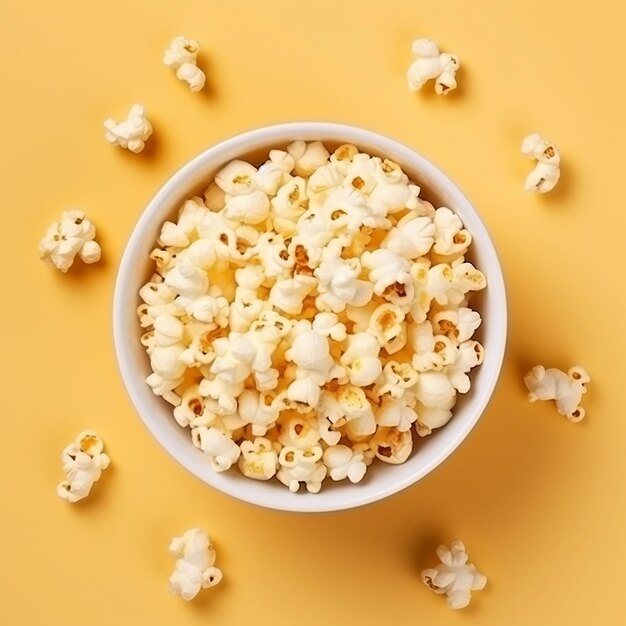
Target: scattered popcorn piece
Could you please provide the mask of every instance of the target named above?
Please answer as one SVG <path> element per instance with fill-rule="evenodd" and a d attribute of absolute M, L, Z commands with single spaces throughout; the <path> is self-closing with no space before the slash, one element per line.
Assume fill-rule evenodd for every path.
<path fill-rule="evenodd" d="M 63 469 L 67 479 L 58 485 L 57 492 L 60 497 L 70 503 L 74 503 L 88 496 L 94 483 L 100 478 L 102 470 L 106 469 L 110 463 L 109 457 L 103 452 L 104 444 L 101 438 L 94 431 L 83 431 L 77 437 L 75 442 L 66 447 L 62 453 Z"/>
<path fill-rule="evenodd" d="M 442 563 L 433 568 L 423 570 L 421 575 L 423 583 L 436 593 L 441 595 L 446 594 L 449 608 L 454 609 L 462 609 L 469 605 L 471 597 L 471 591 L 482 590 L 485 586 L 487 581 L 486 576 L 478 571 L 474 565 L 468 562 L 468 556 L 462 541 L 454 540 L 449 548 L 443 544 L 437 548 L 437 555 Z"/>
<path fill-rule="evenodd" d="M 537 400 L 555 400 L 557 411 L 573 422 L 580 422 L 585 416 L 585 409 L 579 405 L 583 395 L 587 390 L 585 385 L 591 380 L 588 374 L 581 366 L 575 366 L 569 369 L 567 373 L 555 368 L 545 369 L 542 365 L 537 365 L 524 378 L 524 382 L 529 391 L 528 398 L 531 403 Z"/>
<path fill-rule="evenodd" d="M 81 210 L 72 210 L 63 212 L 60 220 L 52 224 L 48 229 L 45 236 L 39 244 L 39 257 L 49 265 L 58 269 L 65 273 L 72 265 L 77 254 L 83 262 L 89 264 L 99 261 L 101 257 L 101 249 L 98 243 L 94 241 L 96 234 L 96 228 Z"/>
<path fill-rule="evenodd" d="M 164 64 L 168 67 L 176 70 L 176 77 L 180 80 L 187 82 L 190 91 L 195 92 L 200 91 L 205 85 L 206 77 L 203 71 L 197 67 L 197 57 L 200 47 L 198 41 L 186 38 L 183 36 L 178 36 L 171 42 L 170 46 L 165 52 L 163 58 Z"/>
<path fill-rule="evenodd" d="M 220 583 L 222 579 L 222 571 L 214 566 L 216 556 L 214 547 L 208 534 L 199 528 L 195 528 L 185 532 L 182 537 L 175 537 L 170 543 L 169 552 L 177 558 L 175 569 L 169 580 L 169 588 L 172 593 L 179 595 L 186 601 L 190 601 L 198 594 L 200 590 L 212 587 Z"/>
<path fill-rule="evenodd" d="M 525 182 L 525 190 L 541 193 L 545 193 L 551 191 L 556 185 L 560 177 L 560 152 L 556 144 L 548 140 L 543 139 L 539 134 L 535 133 L 528 136 L 523 140 L 521 148 L 521 153 L 531 159 L 536 159 L 537 163 L 535 167 L 528 175 Z"/>
<path fill-rule="evenodd" d="M 105 139 L 114 146 L 119 146 L 135 153 L 139 153 L 145 148 L 145 143 L 151 135 L 153 130 L 150 122 L 146 119 L 144 107 L 136 104 L 131 107 L 127 119 L 119 123 L 110 118 L 104 121 L 104 126 L 106 130 Z"/>
<path fill-rule="evenodd" d="M 418 91 L 429 79 L 435 79 L 435 91 L 438 95 L 445 94 L 457 87 L 455 75 L 461 65 L 457 55 L 445 53 L 441 54 L 435 42 L 428 39 L 418 39 L 413 42 L 412 51 L 416 58 L 409 68 L 407 74 L 408 86 L 411 91 Z"/>

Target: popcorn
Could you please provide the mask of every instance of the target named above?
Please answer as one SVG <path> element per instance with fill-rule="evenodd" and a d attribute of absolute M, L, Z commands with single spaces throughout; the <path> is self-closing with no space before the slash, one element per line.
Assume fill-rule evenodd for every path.
<path fill-rule="evenodd" d="M 182 36 L 178 36 L 171 42 L 170 46 L 165 52 L 163 58 L 163 63 L 168 67 L 176 70 L 176 77 L 188 84 L 190 91 L 195 92 L 199 91 L 204 87 L 206 79 L 204 72 L 197 67 L 197 56 L 200 48 L 199 43 L 195 40 L 188 39 Z"/>
<path fill-rule="evenodd" d="M 439 95 L 445 95 L 457 86 L 455 75 L 460 66 L 459 58 L 454 54 L 440 53 L 436 43 L 428 39 L 418 39 L 413 42 L 412 51 L 417 58 L 409 68 L 407 74 L 408 86 L 411 91 L 418 91 L 429 79 L 435 79 L 435 92 Z"/>
<path fill-rule="evenodd" d="M 145 148 L 145 143 L 151 135 L 153 130 L 150 122 L 146 119 L 144 107 L 136 104 L 131 107 L 127 119 L 120 123 L 115 122 L 113 119 L 109 118 L 103 123 L 106 130 L 105 139 L 114 146 L 119 146 L 135 153 L 140 153 Z"/>
<path fill-rule="evenodd" d="M 104 445 L 102 440 L 94 431 L 83 431 L 77 437 L 75 441 L 64 449 L 62 454 L 63 470 L 66 476 L 66 480 L 60 483 L 57 488 L 57 494 L 64 500 L 70 503 L 74 503 L 88 496 L 94 483 L 100 478 L 102 470 L 106 469 L 110 463 L 110 459 L 103 451 Z"/>
<path fill-rule="evenodd" d="M 448 607 L 452 609 L 460 609 L 468 606 L 471 598 L 471 591 L 481 590 L 485 587 L 487 580 L 484 574 L 480 573 L 473 564 L 467 562 L 468 556 L 463 543 L 459 540 L 454 540 L 449 548 L 441 544 L 437 549 L 437 555 L 442 562 L 437 567 L 423 570 L 421 576 L 424 583 L 437 594 L 446 595 Z"/>
<path fill-rule="evenodd" d="M 404 322 L 405 315 L 400 308 L 392 304 L 383 304 L 378 307 L 372 315 L 367 331 L 375 337 L 381 346 L 386 350 L 388 354 L 393 354 L 399 351 L 405 346 L 407 341 L 406 326 Z"/>
<path fill-rule="evenodd" d="M 434 218 L 435 233 L 434 244 L 434 252 L 441 255 L 457 255 L 464 254 L 467 250 L 472 241 L 470 232 L 464 229 L 461 221 L 458 216 L 446 207 L 441 207 L 436 210 Z"/>
<path fill-rule="evenodd" d="M 535 167 L 528 175 L 525 182 L 525 190 L 541 193 L 545 193 L 551 191 L 556 185 L 560 177 L 560 152 L 556 144 L 543 138 L 539 134 L 535 133 L 528 136 L 523 140 L 521 148 L 521 153 L 531 159 L 536 159 L 537 163 Z"/>
<path fill-rule="evenodd" d="M 436 226 L 429 217 L 421 216 L 416 216 L 409 213 L 398 222 L 397 226 L 390 229 L 389 233 L 380 245 L 407 259 L 415 259 L 423 256 L 429 252 L 433 244 L 436 231 Z"/>
<path fill-rule="evenodd" d="M 302 176 L 309 176 L 317 169 L 325 164 L 328 160 L 330 155 L 324 147 L 322 143 L 318 141 L 307 144 L 303 141 L 295 141 L 287 147 L 287 151 L 295 161 L 294 169 L 297 175 Z"/>
<path fill-rule="evenodd" d="M 353 145 L 340 146 L 331 157 L 320 143 L 295 142 L 285 151 L 274 149 L 259 167 L 239 159 L 224 165 L 201 196 L 184 202 L 177 218 L 165 223 L 150 257 L 155 263 L 155 273 L 141 289 L 137 313 L 152 371 L 145 381 L 173 407 L 174 420 L 183 428 L 189 427 L 193 445 L 207 453 L 209 466 L 223 472 L 235 465 L 244 476 L 257 480 L 279 480 L 295 493 L 303 483 L 309 492 L 318 492 L 324 479 L 359 482 L 376 456 L 388 463 L 403 463 L 412 452 L 413 423 L 418 436 L 425 436 L 451 419 L 458 394 L 470 390 L 470 370 L 483 361 L 483 348 L 473 337 L 482 320 L 470 307 L 471 294 L 487 286 L 484 275 L 464 258 L 472 239 L 457 216 L 445 207 L 434 209 L 396 162 L 362 153 Z"/>
<path fill-rule="evenodd" d="M 370 448 L 379 459 L 390 464 L 401 464 L 407 460 L 413 448 L 413 444 L 410 429 L 404 432 L 392 427 L 380 426 L 376 431 L 375 435 L 371 439 L 369 443 Z"/>
<path fill-rule="evenodd" d="M 256 437 L 254 441 L 245 440 L 241 444 L 241 456 L 238 463 L 241 471 L 244 476 L 257 480 L 268 480 L 275 476 L 279 465 L 278 458 L 279 444 L 273 443 L 268 439 L 263 437 Z"/>
<path fill-rule="evenodd" d="M 210 465 L 217 472 L 227 471 L 232 465 L 238 461 L 241 451 L 239 447 L 228 435 L 213 427 L 209 428 L 200 426 L 193 429 L 192 433 L 194 444 L 199 448 L 208 456 Z"/>
<path fill-rule="evenodd" d="M 323 452 L 321 446 L 314 446 L 308 450 L 301 450 L 288 446 L 282 448 L 279 457 L 279 464 L 280 468 L 277 474 L 277 478 L 288 487 L 290 491 L 294 493 L 298 491 L 303 482 L 310 493 L 318 493 L 321 488 L 321 484 L 327 473 L 327 469 L 321 460 Z"/>
<path fill-rule="evenodd" d="M 350 482 L 355 484 L 361 481 L 366 473 L 367 467 L 371 462 L 371 454 L 366 446 L 362 444 L 355 444 L 352 449 L 347 446 L 340 444 L 327 448 L 324 452 L 323 457 L 323 461 L 328 469 L 328 473 L 333 481 L 339 481 L 348 478 Z"/>
<path fill-rule="evenodd" d="M 50 266 L 58 269 L 65 273 L 72 265 L 77 254 L 84 263 L 90 264 L 99 261 L 101 257 L 101 249 L 98 243 L 94 241 L 96 234 L 96 228 L 81 210 L 72 210 L 63 212 L 60 220 L 49 227 L 44 238 L 39 242 L 39 257 Z"/>
<path fill-rule="evenodd" d="M 524 382 L 529 391 L 528 398 L 531 403 L 537 400 L 555 400 L 557 411 L 573 422 L 580 422 L 585 416 L 585 409 L 579 405 L 583 394 L 587 392 L 586 385 L 591 380 L 588 374 L 581 366 L 575 366 L 569 369 L 567 373 L 555 368 L 545 369 L 542 365 L 537 365 L 524 378 Z"/>
<path fill-rule="evenodd" d="M 395 399 L 391 397 L 385 397 L 380 408 L 376 411 L 375 415 L 376 423 L 382 426 L 394 427 L 400 432 L 404 432 L 409 431 L 412 425 L 417 420 L 417 414 L 405 401 Z"/>
<path fill-rule="evenodd" d="M 361 272 L 361 266 L 357 258 L 345 260 L 337 257 L 324 259 L 314 273 L 319 282 L 317 286 L 320 293 L 316 300 L 317 307 L 321 310 L 329 310 L 335 313 L 343 312 L 347 305 L 356 306 L 362 306 L 371 300 L 373 291 L 371 283 L 357 279 Z"/>
<path fill-rule="evenodd" d="M 205 532 L 198 528 L 194 528 L 185 532 L 182 537 L 175 537 L 170 543 L 169 552 L 177 558 L 175 569 L 169 580 L 169 588 L 171 592 L 181 596 L 185 601 L 190 601 L 198 594 L 200 590 L 212 587 L 220 583 L 222 579 L 222 571 L 214 566 L 215 560 L 215 550 L 210 538 Z"/>

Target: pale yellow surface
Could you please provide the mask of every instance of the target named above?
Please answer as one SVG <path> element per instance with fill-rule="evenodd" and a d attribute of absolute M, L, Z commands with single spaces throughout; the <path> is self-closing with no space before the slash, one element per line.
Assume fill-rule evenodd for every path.
<path fill-rule="evenodd" d="M 5 626 L 147 624 L 153 625 L 476 624 L 498 626 L 624 624 L 626 434 L 625 391 L 624 200 L 624 12 L 618 2 L 393 1 L 338 2 L 64 1 L 0 1 L 2 237 L 3 408 L 0 429 L 2 562 L 0 566 L 0 622 Z M 246 129 L 287 120 L 331 120 L 365 126 L 397 138 L 427 154 L 456 180 L 480 209 L 501 255 L 509 291 L 510 335 L 505 366 L 495 397 L 473 434 L 443 466 L 404 493 L 366 508 L 322 516 L 291 515 L 258 509 L 226 497 L 197 481 L 164 453 L 137 418 L 118 376 L 111 334 L 111 300 L 117 265 L 134 223 L 153 194 L 174 171 L 208 145 Z M 225 582 L 188 604 L 167 593 L 167 580 L 174 564 L 166 549 L 171 537 L 198 524 L 214 535 Z M 62 275 L 37 260 L 37 242 L 63 208 L 83 207 L 96 224 L 105 259 L 99 264 Z M 466 542 L 472 559 L 490 580 L 465 612 L 453 613 L 419 581 L 420 569 L 435 563 L 434 547 L 457 536 Z M 87 502 L 71 507 L 56 496 L 61 450 L 84 427 L 99 431 L 113 462 Z M 528 404 L 521 376 L 535 363 L 564 368 L 580 363 L 593 377 L 584 403 L 589 417 L 576 426 L 557 414 L 550 403 Z M 413 37 L 431 36 L 446 50 L 460 54 L 459 89 L 446 98 L 408 91 L 404 80 Z M 523 179 L 533 165 L 518 153 L 522 137 L 536 130 L 559 142 L 563 155 L 562 181 L 554 193 L 540 198 L 523 192 Z M 109 116 L 122 118 L 134 101 L 144 104 L 156 131 L 145 154 L 135 156 L 111 147 L 103 139 L 102 121 Z M 160 61 L 170 38 L 181 33 L 200 39 L 209 89 L 192 95 Z"/>

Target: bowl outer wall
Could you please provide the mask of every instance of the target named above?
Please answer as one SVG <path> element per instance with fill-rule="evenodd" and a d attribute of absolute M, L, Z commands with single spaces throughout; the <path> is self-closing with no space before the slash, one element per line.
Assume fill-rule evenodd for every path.
<path fill-rule="evenodd" d="M 114 292 L 113 323 L 115 348 L 122 379 L 133 404 L 146 426 L 167 452 L 198 478 L 219 490 L 241 500 L 269 508 L 297 512 L 317 512 L 349 509 L 382 499 L 406 488 L 427 474 L 444 461 L 463 441 L 481 416 L 494 390 L 501 368 L 506 344 L 507 312 L 504 279 L 495 248 L 483 222 L 469 201 L 447 175 L 416 151 L 394 140 L 374 132 L 346 125 L 321 122 L 302 122 L 270 126 L 247 132 L 226 140 L 206 150 L 182 167 L 156 194 L 139 219 L 129 239 L 120 264 Z M 485 361 L 472 375 L 472 389 L 450 422 L 435 434 L 419 442 L 418 449 L 405 464 L 369 472 L 363 483 L 353 485 L 347 481 L 330 485 L 327 478 L 320 494 L 294 493 L 275 481 L 262 482 L 245 478 L 237 472 L 216 473 L 210 467 L 203 453 L 192 446 L 188 432 L 178 426 L 171 415 L 171 407 L 153 393 L 144 380 L 149 371 L 144 348 L 138 341 L 139 329 L 136 314 L 139 289 L 146 279 L 148 254 L 154 246 L 162 224 L 202 183 L 207 184 L 215 172 L 229 161 L 251 152 L 282 146 L 297 140 L 355 144 L 363 151 L 384 156 L 398 162 L 409 177 L 430 192 L 426 197 L 440 206 L 447 205 L 457 213 L 473 236 L 472 257 L 477 267 L 486 274 L 488 285 L 481 307 L 481 314 L 485 322 L 481 330 L 485 354 Z"/>

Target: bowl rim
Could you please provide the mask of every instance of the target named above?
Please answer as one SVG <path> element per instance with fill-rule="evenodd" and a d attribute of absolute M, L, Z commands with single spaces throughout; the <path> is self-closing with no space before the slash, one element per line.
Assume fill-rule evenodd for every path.
<path fill-rule="evenodd" d="M 492 238 L 476 208 L 451 178 L 440 168 L 416 150 L 397 140 L 374 131 L 350 125 L 331 122 L 309 122 L 303 121 L 262 126 L 236 135 L 213 144 L 180 167 L 154 195 L 137 220 L 127 241 L 118 267 L 113 296 L 113 337 L 116 359 L 123 383 L 134 410 L 162 448 L 198 479 L 225 494 L 245 502 L 276 510 L 307 513 L 346 510 L 382 500 L 409 487 L 439 466 L 465 440 L 484 412 L 492 396 L 501 373 L 506 347 L 508 322 L 506 292 L 501 264 Z M 301 138 L 306 141 L 325 140 L 310 138 L 309 134 L 315 137 L 327 136 L 331 143 L 334 137 L 346 138 L 357 144 L 375 144 L 383 152 L 404 155 L 411 159 L 411 169 L 418 169 L 430 179 L 438 180 L 438 186 L 471 214 L 475 223 L 470 232 L 481 231 L 481 253 L 490 257 L 489 280 L 489 296 L 491 304 L 497 311 L 499 331 L 489 347 L 492 374 L 484 386 L 479 400 L 454 440 L 441 448 L 436 457 L 413 474 L 377 490 L 359 489 L 359 485 L 350 485 L 352 493 L 342 502 L 325 502 L 323 491 L 318 494 L 293 494 L 287 504 L 270 501 L 246 488 L 241 494 L 237 488 L 233 489 L 207 474 L 201 475 L 191 461 L 191 455 L 181 454 L 158 426 L 157 422 L 141 407 L 141 396 L 152 392 L 143 379 L 143 388 L 132 383 L 138 374 L 130 364 L 131 343 L 124 331 L 128 310 L 128 302 L 124 296 L 125 286 L 130 279 L 132 266 L 143 237 L 143 231 L 151 224 L 163 203 L 176 189 L 185 184 L 197 169 L 224 153 L 239 148 L 242 155 L 251 149 L 249 144 L 262 140 L 270 149 L 273 140 L 276 144 Z"/>

